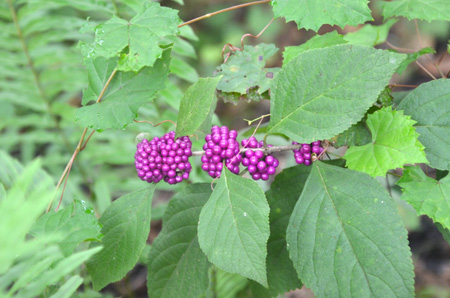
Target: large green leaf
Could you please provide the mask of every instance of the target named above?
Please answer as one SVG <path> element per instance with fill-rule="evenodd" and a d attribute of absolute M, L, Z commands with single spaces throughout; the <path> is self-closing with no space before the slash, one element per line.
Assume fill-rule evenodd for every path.
<path fill-rule="evenodd" d="M 196 134 L 199 129 L 202 134 L 207 134 L 211 126 L 211 120 L 217 103 L 217 99 L 215 93 L 217 84 L 222 77 L 218 77 L 216 78 L 202 78 L 196 83 L 187 89 L 187 90 L 181 101 L 178 116 L 176 133 L 176 137 Z"/>
<path fill-rule="evenodd" d="M 366 125 L 365 120 L 361 120 L 361 121 L 351 126 L 351 127 L 334 138 L 333 139 L 334 143 L 337 147 L 346 146 L 358 146 L 365 145 L 371 141 L 371 135 L 369 130 Z"/>
<path fill-rule="evenodd" d="M 155 184 L 147 188 L 130 193 L 121 197 L 112 203 L 105 211 L 100 220 L 100 224 L 104 225 L 101 231 L 105 236 L 102 239 L 103 250 L 92 258 L 87 264 L 88 271 L 92 278 L 93 286 L 96 291 L 100 290 L 110 283 L 118 281 L 126 275 L 135 265 L 145 246 L 150 229 L 151 205 Z"/>
<path fill-rule="evenodd" d="M 148 2 L 140 13 L 128 21 L 115 16 L 106 22 L 95 27 L 95 42 L 90 46 L 82 44 L 81 47 L 84 54 L 87 58 L 100 56 L 107 58 L 117 57 L 124 49 L 127 54 L 122 54 L 119 63 L 119 69 L 125 71 L 139 71 L 143 66 L 151 67 L 157 59 L 161 58 L 163 50 L 160 46 L 160 39 L 167 35 L 172 35 L 178 33 L 177 25 L 180 23 L 176 10 L 166 7 L 161 7 L 159 3 L 152 2 Z"/>
<path fill-rule="evenodd" d="M 158 59 L 153 67 L 145 67 L 136 73 L 132 72 L 124 72 L 118 71 L 114 76 L 104 94 L 100 103 L 85 106 L 78 109 L 76 113 L 76 119 L 84 126 L 100 130 L 111 128 L 120 129 L 131 123 L 136 116 L 137 111 L 140 106 L 151 101 L 154 97 L 157 91 L 164 89 L 164 82 L 166 81 L 169 71 L 170 50 L 164 52 L 162 59 Z M 117 62 L 117 59 L 108 60 L 99 56 L 98 58 L 86 60 L 86 66 L 88 70 L 89 82 L 88 88 L 83 95 L 83 105 L 92 101 L 96 101 L 108 79 L 113 71 Z"/>
<path fill-rule="evenodd" d="M 418 134 L 413 126 L 416 121 L 409 119 L 412 117 L 403 115 L 403 111 L 393 111 L 390 107 L 379 110 L 368 116 L 367 124 L 372 134 L 372 142 L 363 146 L 353 146 L 348 149 L 343 158 L 347 160 L 347 165 L 350 169 L 365 172 L 372 176 L 384 176 L 389 169 L 401 168 L 405 163 L 428 163 L 425 155 L 423 146 L 418 140 Z"/>
<path fill-rule="evenodd" d="M 222 75 L 222 78 L 217 86 L 217 89 L 226 92 L 236 92 L 241 94 L 245 94 L 249 93 L 249 89 L 257 87 L 258 94 L 261 94 L 269 89 L 273 81 L 274 76 L 279 70 L 279 68 L 265 68 L 266 61 L 278 51 L 274 44 L 266 44 L 262 43 L 255 46 L 246 45 L 243 50 L 237 50 L 228 58 L 227 62 L 219 66 L 216 75 Z"/>
<path fill-rule="evenodd" d="M 414 278 L 412 261 L 407 239 L 407 233 L 398 214 L 396 204 L 377 181 L 365 174 L 346 169 L 315 162 L 305 186 L 292 214 L 287 231 L 287 241 L 291 258 L 300 278 L 308 288 L 312 289 L 317 298 L 340 297 L 414 297 Z"/>
<path fill-rule="evenodd" d="M 304 43 L 300 45 L 296 46 L 291 46 L 285 47 L 283 54 L 283 64 L 289 63 L 290 61 L 301 53 L 313 49 L 324 48 L 340 44 L 345 44 L 346 42 L 343 37 L 337 31 L 333 31 L 322 35 L 316 35 Z"/>
<path fill-rule="evenodd" d="M 317 31 L 323 24 L 337 25 L 343 28 L 347 25 L 355 26 L 359 24 L 372 20 L 370 8 L 369 9 L 367 0 L 324 0 L 320 1 L 314 0 L 274 0 L 270 2 L 272 4 L 275 17 L 284 17 L 288 23 L 290 21 L 295 21 L 299 29 L 310 29 Z"/>
<path fill-rule="evenodd" d="M 148 296 L 161 298 L 168 297 L 190 297 L 197 298 L 207 290 L 208 286 L 208 270 L 209 264 L 206 257 L 201 250 L 197 238 L 197 227 L 201 209 L 208 199 L 212 192 L 210 184 L 190 184 L 171 199 L 164 215 L 163 222 L 163 229 L 153 243 L 148 259 L 148 277 L 147 282 Z"/>
<path fill-rule="evenodd" d="M 446 79 L 441 79 L 422 84 L 417 88 L 410 92 L 401 102 L 398 107 L 399 110 L 404 110 L 405 115 L 409 115 L 417 122 L 415 126 L 416 130 L 419 134 L 419 140 L 425 147 L 425 152 L 431 167 L 443 170 L 449 170 L 450 156 L 450 152 L 448 148 L 450 145 L 450 80 Z"/>
<path fill-rule="evenodd" d="M 390 28 L 398 21 L 395 19 L 390 19 L 383 24 L 378 26 L 375 26 L 370 24 L 366 24 L 356 32 L 352 32 L 348 33 L 344 36 L 344 40 L 345 40 L 349 43 L 353 44 L 357 44 L 371 46 L 375 46 L 385 42 L 387 38 Z"/>
<path fill-rule="evenodd" d="M 268 134 L 281 133 L 300 143 L 309 143 L 316 140 L 329 139 L 342 132 L 361 119 L 369 108 L 377 99 L 378 94 L 385 88 L 400 62 L 404 59 L 404 55 L 357 45 L 337 45 L 327 48 L 310 50 L 302 53 L 282 68 L 272 86 L 271 113 L 270 126 Z"/>
<path fill-rule="evenodd" d="M 86 240 L 95 240 L 99 241 L 102 236 L 100 233 L 101 227 L 96 217 L 92 208 L 86 205 L 87 202 L 75 200 L 73 205 L 71 205 L 57 212 L 51 212 L 47 213 L 38 219 L 38 221 L 34 224 L 30 234 L 36 237 L 39 237 L 45 235 L 50 235 L 54 233 L 64 235 L 65 238 L 58 243 L 64 256 L 69 256 L 80 242 Z"/>
<path fill-rule="evenodd" d="M 382 1 L 382 15 L 386 18 L 394 16 L 402 16 L 408 18 L 409 20 L 416 19 L 421 19 L 426 20 L 430 22 L 436 20 L 450 21 L 450 6 L 447 0 L 398 0 L 394 1 Z"/>
<path fill-rule="evenodd" d="M 266 246 L 269 235 L 269 206 L 262 190 L 255 181 L 233 174 L 225 169 L 210 198 L 201 211 L 198 226 L 198 237 L 201 248 L 212 263 L 222 270 L 232 273 L 236 273 L 256 281 L 267 287 L 266 262 L 267 250 Z"/>
<path fill-rule="evenodd" d="M 437 181 L 429 177 L 427 177 L 421 169 L 417 167 L 406 167 L 402 177 L 402 178 L 396 183 L 402 187 L 403 191 L 401 198 L 406 201 L 414 207 L 419 215 L 426 215 L 433 219 L 433 221 L 442 225 L 446 229 L 450 229 L 450 176 L 447 176 L 439 181 Z"/>
<path fill-rule="evenodd" d="M 302 191 L 307 178 L 312 167 L 296 166 L 284 170 L 276 176 L 275 180 L 271 185 L 271 189 L 266 192 L 266 196 L 270 207 L 270 236 L 268 242 L 267 271 L 269 288 L 267 289 L 256 283 L 251 283 L 253 293 L 255 297 L 275 297 L 280 294 L 302 287 L 302 283 L 298 278 L 292 262 L 289 257 L 286 242 L 286 230 L 293 210 Z"/>

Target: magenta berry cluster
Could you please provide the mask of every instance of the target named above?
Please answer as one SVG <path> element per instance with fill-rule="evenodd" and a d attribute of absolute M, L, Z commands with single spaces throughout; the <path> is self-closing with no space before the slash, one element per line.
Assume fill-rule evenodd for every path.
<path fill-rule="evenodd" d="M 237 132 L 234 130 L 230 130 L 225 126 L 218 127 L 214 125 L 211 129 L 211 134 L 207 134 L 205 137 L 206 142 L 203 147 L 205 154 L 201 157 L 202 165 L 202 170 L 206 171 L 212 178 L 220 177 L 224 165 L 223 160 L 227 168 L 234 174 L 239 174 L 239 168 L 242 158 L 239 153 L 239 144 L 237 140 Z"/>
<path fill-rule="evenodd" d="M 189 138 L 185 136 L 175 139 L 175 132 L 171 131 L 160 138 L 155 136 L 150 142 L 146 139 L 142 140 L 137 146 L 137 150 L 135 156 L 135 164 L 137 173 L 141 180 L 151 183 L 156 183 L 162 180 L 170 184 L 175 184 L 180 182 L 189 178 L 189 174 L 192 169 L 189 158 L 192 154 L 191 148 L 192 144 Z"/>
<path fill-rule="evenodd" d="M 309 144 L 305 143 L 301 145 L 300 149 L 296 150 L 293 150 L 294 154 L 294 157 L 297 164 L 303 164 L 307 166 L 311 165 L 312 163 L 312 154 L 316 154 L 316 156 L 323 152 L 324 148 L 321 145 L 321 141 L 316 141 Z M 293 145 L 298 145 L 300 144 L 296 142 L 292 142 Z"/>
<path fill-rule="evenodd" d="M 274 157 L 270 155 L 265 155 L 263 150 L 254 150 L 252 149 L 263 148 L 263 142 L 258 142 L 255 137 L 251 137 L 248 139 L 243 139 L 241 143 L 243 147 L 248 149 L 244 151 L 242 160 L 242 164 L 247 167 L 248 171 L 254 180 L 258 180 L 261 179 L 265 181 L 269 179 L 270 175 L 275 174 L 277 166 L 279 165 L 279 161 Z M 268 145 L 268 147 L 272 147 L 272 145 Z"/>

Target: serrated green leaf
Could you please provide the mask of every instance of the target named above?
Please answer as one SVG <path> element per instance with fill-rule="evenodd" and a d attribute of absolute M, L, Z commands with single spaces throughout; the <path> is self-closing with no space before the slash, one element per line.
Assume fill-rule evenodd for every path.
<path fill-rule="evenodd" d="M 58 243 L 62 252 L 65 257 L 71 255 L 76 246 L 82 241 L 87 240 L 95 240 L 99 241 L 102 236 L 100 233 L 101 228 L 95 215 L 92 208 L 86 205 L 87 202 L 75 200 L 73 204 L 57 212 L 53 212 L 47 213 L 39 218 L 29 233 L 37 238 L 45 235 L 58 234 L 64 235 L 65 238 Z"/>
<path fill-rule="evenodd" d="M 103 226 L 101 232 L 105 235 L 102 239 L 103 250 L 92 258 L 87 264 L 87 268 L 90 275 L 91 275 L 94 289 L 98 291 L 110 283 L 118 281 L 126 275 L 135 265 L 145 246 L 150 229 L 151 209 L 151 203 L 153 196 L 155 185 L 151 185 L 150 187 L 130 193 L 121 197 L 112 203 L 105 211 L 99 221 Z"/>
<path fill-rule="evenodd" d="M 212 192 L 210 184 L 190 184 L 171 199 L 164 215 L 163 222 L 163 229 L 153 243 L 148 259 L 148 275 L 147 282 L 148 296 L 161 298 L 168 297 L 190 297 L 197 298 L 207 290 L 208 286 L 208 271 L 209 263 L 206 257 L 201 250 L 197 238 L 197 229 L 198 221 L 201 209 L 208 199 Z"/>
<path fill-rule="evenodd" d="M 418 51 L 419 52 L 411 53 L 407 54 L 407 58 L 403 61 L 402 62 L 396 71 L 396 73 L 401 74 L 402 74 L 404 70 L 408 67 L 408 65 L 415 61 L 421 56 L 426 54 L 435 53 L 435 51 L 434 49 L 430 47 L 426 47 Z"/>
<path fill-rule="evenodd" d="M 85 106 L 76 110 L 76 119 L 81 125 L 99 130 L 103 130 L 109 128 L 120 129 L 131 123 L 136 116 L 138 108 L 144 104 L 150 102 L 154 97 L 157 91 L 163 89 L 169 72 L 169 68 L 170 50 L 164 52 L 162 59 L 158 59 L 153 67 L 145 67 L 136 73 L 118 71 L 111 81 L 102 98 L 100 103 Z M 86 63 L 88 70 L 90 84 L 83 96 L 83 103 L 85 104 L 91 101 L 96 101 L 113 70 L 114 61 L 100 57 L 93 60 L 87 60 Z"/>
<path fill-rule="evenodd" d="M 403 115 L 403 111 L 396 111 L 388 107 L 377 111 L 367 117 L 367 125 L 372 134 L 372 143 L 362 146 L 354 146 L 349 148 L 343 157 L 347 162 L 347 167 L 353 170 L 361 171 L 367 173 L 372 176 L 384 176 L 389 169 L 402 168 L 405 163 L 428 163 L 424 152 L 424 148 L 418 140 L 418 134 L 413 126 L 416 122 L 408 116 Z"/>
<path fill-rule="evenodd" d="M 426 176 L 424 172 L 419 167 L 405 167 L 402 178 L 396 183 L 402 188 L 403 192 L 401 198 L 413 206 L 418 215 L 427 215 L 435 222 L 441 224 L 447 231 L 450 227 L 450 176 L 447 176 L 439 181 Z"/>
<path fill-rule="evenodd" d="M 397 0 L 395 1 L 383 1 L 381 5 L 382 5 L 382 15 L 386 18 L 394 16 L 402 16 L 408 18 L 409 20 L 416 19 L 421 19 L 425 20 L 429 22 L 436 20 L 450 21 L 450 8 L 449 3 L 445 0 Z"/>
<path fill-rule="evenodd" d="M 365 145 L 371 141 L 371 135 L 369 129 L 367 128 L 364 120 L 363 120 L 353 125 L 348 129 L 342 133 L 337 136 L 333 138 L 334 143 L 337 147 L 346 146 L 360 146 Z"/>
<path fill-rule="evenodd" d="M 366 24 L 356 32 L 352 32 L 348 33 L 343 37 L 348 43 L 352 44 L 356 44 L 370 46 L 375 46 L 385 42 L 389 33 L 390 28 L 399 20 L 393 19 L 389 19 L 383 25 L 375 26 L 370 24 Z"/>
<path fill-rule="evenodd" d="M 215 78 L 202 78 L 196 83 L 188 88 L 181 101 L 178 116 L 176 133 L 176 137 L 196 134 L 199 130 L 203 135 L 207 134 L 210 129 L 212 116 L 216 107 L 217 101 L 216 94 L 216 87 L 221 77 Z M 201 139 L 202 135 L 199 136 Z"/>
<path fill-rule="evenodd" d="M 270 126 L 268 134 L 281 133 L 300 143 L 308 143 L 318 140 L 329 139 L 342 132 L 361 119 L 369 108 L 377 99 L 379 93 L 385 88 L 394 72 L 404 57 L 403 55 L 358 45 L 337 45 L 327 48 L 310 50 L 302 53 L 284 66 L 275 79 L 271 89 L 271 113 Z"/>
<path fill-rule="evenodd" d="M 343 0 L 339 1 L 333 0 L 324 0 L 320 1 L 312 0 L 272 0 L 271 3 L 275 17 L 284 17 L 286 22 L 295 21 L 299 29 L 311 29 L 317 32 L 323 24 L 336 25 L 343 28 L 347 25 L 354 26 L 373 20 L 371 16 L 371 10 L 369 9 L 367 0 Z"/>
<path fill-rule="evenodd" d="M 271 232 L 268 242 L 267 271 L 269 288 L 267 289 L 256 283 L 251 282 L 252 290 L 255 297 L 275 297 L 280 294 L 302 287 L 302 283 L 298 278 L 292 262 L 289 257 L 286 242 L 286 232 L 291 214 L 303 189 L 305 183 L 312 168 L 301 165 L 285 169 L 275 177 L 275 181 L 271 185 L 271 189 L 266 192 L 266 196 L 270 207 L 270 228 Z"/>
<path fill-rule="evenodd" d="M 81 45 L 82 51 L 87 58 L 92 57 L 103 57 L 108 58 L 117 57 L 125 48 L 127 53 L 121 55 L 119 63 L 118 69 L 124 71 L 139 71 L 143 66 L 151 67 L 157 59 L 161 58 L 164 49 L 160 45 L 160 39 L 167 35 L 172 35 L 178 33 L 177 25 L 180 23 L 176 10 L 166 7 L 161 7 L 159 3 L 151 2 L 147 2 L 143 10 L 129 21 L 114 16 L 106 22 L 95 27 L 95 40 L 92 46 Z"/>
<path fill-rule="evenodd" d="M 339 297 L 414 297 L 414 277 L 412 261 L 407 239 L 407 233 L 398 214 L 396 204 L 377 181 L 365 174 L 337 167 L 327 165 L 321 162 L 315 162 L 291 217 L 287 231 L 287 240 L 290 256 L 301 280 L 318 298 Z"/>
<path fill-rule="evenodd" d="M 262 190 L 255 181 L 232 174 L 229 170 L 224 170 L 211 196 L 202 209 L 198 225 L 198 237 L 200 246 L 210 261 L 219 268 L 230 273 L 235 273 L 254 280 L 267 287 L 266 262 L 267 250 L 266 246 L 269 235 L 269 207 L 264 194 Z"/>
<path fill-rule="evenodd" d="M 409 115 L 417 122 L 415 126 L 416 130 L 419 134 L 419 140 L 425 147 L 425 153 L 431 167 L 443 170 L 449 170 L 450 156 L 450 152 L 448 148 L 450 144 L 450 80 L 444 79 L 440 79 L 422 84 L 417 88 L 412 91 L 402 100 L 397 109 L 404 110 L 405 115 Z"/>
<path fill-rule="evenodd" d="M 221 75 L 223 76 L 217 87 L 217 89 L 227 93 L 236 92 L 242 94 L 247 94 L 251 88 L 259 87 L 257 91 L 261 94 L 268 90 L 272 83 L 274 77 L 279 70 L 279 68 L 265 68 L 266 61 L 278 51 L 274 44 L 266 44 L 262 43 L 255 46 L 246 45 L 244 49 L 235 51 L 228 59 L 226 63 L 224 63 L 217 68 L 216 75 Z"/>
<path fill-rule="evenodd" d="M 340 44 L 345 44 L 346 42 L 343 37 L 337 31 L 333 31 L 322 35 L 316 35 L 304 43 L 298 46 L 291 46 L 285 47 L 283 54 L 283 65 L 289 63 L 290 61 L 301 53 L 313 49 L 324 48 Z"/>

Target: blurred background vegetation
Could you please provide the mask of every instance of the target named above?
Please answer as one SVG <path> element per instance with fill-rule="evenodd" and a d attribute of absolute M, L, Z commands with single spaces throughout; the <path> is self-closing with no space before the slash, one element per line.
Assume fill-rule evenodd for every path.
<path fill-rule="evenodd" d="M 93 37 L 79 29 L 103 22 L 115 14 L 123 18 L 131 18 L 134 14 L 133 5 L 142 1 L 96 0 L 6 0 L 0 4 L 0 138 L 0 148 L 26 165 L 39 156 L 45 169 L 56 183 L 79 141 L 82 128 L 75 121 L 74 113 L 81 103 L 82 91 L 87 85 L 87 77 L 77 45 L 79 41 L 90 42 Z M 184 33 L 185 39 L 173 39 L 177 59 L 172 61 L 170 82 L 153 103 L 149 102 L 139 110 L 139 119 L 157 122 L 167 119 L 176 121 L 179 102 L 186 88 L 200 77 L 212 76 L 218 66 L 223 63 L 222 50 L 227 42 L 239 48 L 242 35 L 259 33 L 273 17 L 270 5 L 262 4 L 224 13 L 192 24 L 192 30 L 186 29 Z M 97 214 L 102 214 L 111 201 L 126 193 L 144 186 L 137 177 L 133 163 L 137 135 L 141 133 L 151 136 L 160 135 L 174 128 L 164 124 L 156 128 L 146 124 L 133 123 L 122 130 L 109 130 L 94 134 L 86 149 L 79 154 L 71 171 L 62 203 L 66 206 L 75 199 L 89 201 Z M 416 216 L 415 211 L 399 199 L 400 191 L 394 184 L 394 177 L 380 179 L 398 202 L 400 212 L 408 229 L 415 267 L 417 297 L 450 297 L 450 247 L 428 218 Z M 390 44 L 400 48 L 415 50 L 430 46 L 436 49 L 436 54 L 423 56 L 418 60 L 434 77 L 441 77 L 437 65 L 446 70 L 450 69 L 450 56 L 447 52 L 450 29 L 449 22 L 413 22 L 402 19 L 392 27 L 388 39 Z M 273 43 L 280 49 L 267 63 L 267 67 L 280 67 L 282 63 L 282 51 L 285 46 L 299 45 L 315 35 L 313 31 L 298 30 L 295 24 L 277 18 L 259 39 L 247 37 L 244 44 Z M 245 119 L 253 119 L 269 112 L 269 100 L 259 102 L 219 103 L 214 122 L 243 132 L 249 129 Z M 179 14 L 184 21 L 246 1 L 187 0 L 183 6 L 177 1 L 162 1 L 162 4 L 181 10 Z M 114 296 L 145 297 L 146 269 L 139 264 L 126 278 L 106 288 L 104 292 Z M 170 186 L 161 182 L 155 195 L 151 234 L 148 241 L 149 245 L 161 229 L 161 218 L 168 199 L 184 185 Z M 411 64 L 401 76 L 395 75 L 391 83 L 415 85 L 431 80 L 431 76 L 416 64 Z M 233 297 L 246 289 L 246 280 L 224 275 L 222 282 L 224 297 Z M 210 178 L 200 168 L 200 159 L 192 161 L 195 170 L 192 176 L 192 182 L 210 182 Z M 359 28 L 322 26 L 319 35 L 335 30 L 343 34 L 354 31 Z M 374 14 L 374 24 L 382 24 L 383 20 L 377 11 L 377 1 L 370 1 Z M 295 164 L 289 154 L 280 155 L 282 169 Z M 313 297 L 307 289 L 286 295 L 294 297 Z M 271 137 L 268 142 L 280 145 L 289 143 L 284 138 Z M 394 88 L 395 96 L 401 96 L 409 88 Z M 198 150 L 202 145 L 201 140 L 194 143 Z M 386 49 L 391 48 L 385 43 L 377 47 Z M 268 184 L 260 183 L 267 190 Z"/>

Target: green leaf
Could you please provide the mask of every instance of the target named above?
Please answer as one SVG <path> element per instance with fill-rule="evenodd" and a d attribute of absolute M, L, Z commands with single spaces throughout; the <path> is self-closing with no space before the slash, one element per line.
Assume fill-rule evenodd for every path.
<path fill-rule="evenodd" d="M 405 115 L 410 115 L 416 122 L 416 130 L 420 135 L 419 140 L 425 147 L 425 153 L 431 167 L 443 170 L 449 170 L 450 156 L 450 152 L 448 148 L 450 144 L 450 80 L 444 79 L 440 79 L 422 84 L 417 88 L 410 92 L 401 102 L 398 107 L 399 110 L 404 110 Z"/>
<path fill-rule="evenodd" d="M 439 223 L 435 223 L 436 226 L 442 235 L 445 241 L 447 241 L 450 245 L 450 230 L 445 228 L 440 224 Z"/>
<path fill-rule="evenodd" d="M 92 208 L 85 205 L 87 202 L 75 200 L 72 205 L 57 212 L 51 212 L 47 213 L 38 219 L 29 233 L 37 238 L 46 235 L 57 234 L 64 235 L 65 238 L 58 243 L 64 256 L 68 256 L 71 255 L 76 246 L 82 241 L 88 240 L 89 241 L 95 240 L 100 241 L 102 235 L 100 234 L 101 226 L 100 226 Z"/>
<path fill-rule="evenodd" d="M 394 72 L 404 57 L 403 55 L 358 45 L 336 45 L 328 48 L 310 50 L 302 53 L 284 66 L 275 79 L 271 89 L 272 94 L 271 105 L 271 116 L 268 134 L 281 133 L 300 143 L 309 143 L 316 140 L 329 139 L 344 131 L 361 119 L 369 108 L 377 99 L 379 93 L 385 88 Z"/>
<path fill-rule="evenodd" d="M 409 64 L 416 61 L 419 57 L 426 54 L 435 53 L 435 51 L 434 49 L 430 47 L 426 47 L 418 51 L 419 52 L 411 53 L 407 54 L 407 58 L 402 62 L 396 71 L 396 73 L 401 74 L 405 71 Z"/>
<path fill-rule="evenodd" d="M 348 33 L 343 37 L 348 43 L 352 44 L 356 44 L 370 46 L 375 46 L 385 42 L 389 33 L 390 28 L 399 20 L 393 19 L 389 19 L 383 25 L 375 26 L 370 24 L 366 24 L 356 32 L 352 32 Z"/>
<path fill-rule="evenodd" d="M 238 293 L 244 289 L 248 283 L 247 279 L 237 274 L 231 274 L 216 268 L 214 268 L 211 273 L 211 278 L 210 287 L 206 295 L 207 298 L 237 298 Z"/>
<path fill-rule="evenodd" d="M 317 32 L 323 24 L 336 25 L 343 28 L 347 25 L 354 26 L 372 20 L 371 14 L 367 0 L 343 0 L 339 1 L 333 0 L 324 0 L 320 1 L 312 0 L 272 0 L 271 3 L 275 17 L 284 17 L 288 23 L 290 21 L 295 21 L 299 29 L 311 29 Z"/>
<path fill-rule="evenodd" d="M 333 138 L 334 143 L 337 147 L 346 146 L 360 146 L 365 145 L 371 141 L 371 135 L 369 130 L 366 126 L 366 124 L 363 120 L 353 125 L 348 129 L 337 136 Z"/>
<path fill-rule="evenodd" d="M 94 289 L 98 291 L 110 283 L 118 281 L 126 275 L 126 273 L 132 269 L 138 260 L 141 253 L 145 246 L 150 229 L 151 209 L 151 203 L 155 185 L 151 185 L 150 187 L 130 193 L 121 197 L 112 203 L 105 211 L 99 221 L 103 226 L 101 232 L 105 235 L 102 239 L 103 250 L 92 258 L 87 264 L 87 268 L 90 275 L 91 275 Z"/>
<path fill-rule="evenodd" d="M 401 198 L 413 206 L 417 212 L 418 215 L 426 215 L 433 219 L 434 222 L 441 224 L 446 229 L 450 229 L 450 176 L 447 176 L 439 181 L 437 181 L 429 177 L 427 177 L 421 169 L 417 167 L 405 167 L 402 178 L 396 183 L 404 190 Z"/>
<path fill-rule="evenodd" d="M 242 94 L 247 94 L 251 88 L 258 87 L 258 93 L 261 94 L 268 90 L 272 83 L 274 77 L 279 70 L 279 68 L 265 68 L 266 61 L 278 51 L 274 44 L 266 44 L 262 43 L 255 46 L 246 45 L 243 51 L 237 50 L 228 58 L 227 62 L 220 65 L 217 69 L 216 75 L 221 75 L 223 76 L 216 89 L 226 92 L 236 92 Z"/>
<path fill-rule="evenodd" d="M 206 257 L 201 250 L 197 238 L 197 228 L 200 212 L 203 206 L 207 201 L 212 192 L 210 184 L 191 184 L 175 195 L 170 201 L 163 219 L 163 229 L 154 241 L 149 255 L 148 268 L 148 277 L 147 282 L 148 296 L 161 298 L 168 297 L 199 297 L 208 289 L 208 273 L 209 263 Z"/>
<path fill-rule="evenodd" d="M 325 164 L 321 162 L 315 162 L 291 217 L 287 231 L 287 241 L 291 258 L 300 278 L 307 287 L 312 289 L 316 297 L 414 297 L 414 276 L 410 250 L 408 246 L 407 233 L 402 223 L 395 203 L 378 182 L 365 174 Z"/>
<path fill-rule="evenodd" d="M 177 27 L 180 22 L 176 10 L 166 7 L 161 7 L 159 3 L 149 2 L 144 6 L 144 9 L 129 21 L 114 16 L 105 23 L 95 27 L 95 40 L 93 45 L 89 46 L 81 44 L 82 51 L 87 58 L 98 56 L 108 58 L 117 57 L 124 49 L 126 53 L 121 55 L 118 69 L 124 71 L 138 71 L 145 66 L 150 67 L 162 56 L 163 49 L 160 45 L 160 39 L 165 36 L 179 33 Z"/>
<path fill-rule="evenodd" d="M 269 207 L 264 194 L 262 190 L 255 181 L 232 174 L 229 170 L 224 170 L 210 198 L 201 211 L 198 226 L 198 236 L 200 246 L 210 261 L 219 268 L 230 273 L 236 273 L 256 281 L 267 287 L 266 262 L 267 250 L 266 246 L 269 235 Z"/>
<path fill-rule="evenodd" d="M 425 20 L 429 22 L 436 20 L 450 21 L 450 7 L 447 1 L 443 0 L 398 0 L 394 1 L 382 1 L 382 15 L 386 18 L 394 16 L 402 16 L 408 18 L 409 20 L 416 19 L 421 19 Z"/>
<path fill-rule="evenodd" d="M 136 73 L 118 71 L 111 81 L 100 103 L 85 106 L 76 110 L 76 119 L 81 125 L 99 130 L 103 130 L 109 128 L 120 129 L 126 127 L 136 116 L 138 108 L 144 104 L 150 102 L 155 96 L 156 92 L 164 88 L 164 82 L 166 81 L 169 71 L 170 50 L 164 52 L 163 58 L 157 61 L 153 67 L 145 67 Z M 86 61 L 89 77 L 89 86 L 83 97 L 83 103 L 85 104 L 91 101 L 96 101 L 113 70 L 115 62 L 101 58 L 91 59 Z"/>
<path fill-rule="evenodd" d="M 174 56 L 171 60 L 170 67 L 170 71 L 177 76 L 187 81 L 187 82 L 194 83 L 198 80 L 199 77 L 197 71 L 193 67 L 183 60 L 179 58 L 175 57 Z"/>
<path fill-rule="evenodd" d="M 290 61 L 301 53 L 313 49 L 324 48 L 340 44 L 345 44 L 346 42 L 343 37 L 337 31 L 333 31 L 322 35 L 316 35 L 304 43 L 298 46 L 291 46 L 285 47 L 283 54 L 283 65 L 289 63 Z"/>
<path fill-rule="evenodd" d="M 372 176 L 384 176 L 389 169 L 402 168 L 405 163 L 428 163 L 424 152 L 424 148 L 418 140 L 418 134 L 413 126 L 416 122 L 410 119 L 412 117 L 403 115 L 403 111 L 396 111 L 388 107 L 377 111 L 373 114 L 369 115 L 367 121 L 367 125 L 372 134 L 372 142 L 363 146 L 353 146 L 348 149 L 343 158 L 347 160 L 347 166 L 351 169 L 367 173 Z"/>
<path fill-rule="evenodd" d="M 49 297 L 52 298 L 68 298 L 72 297 L 72 296 L 81 284 L 82 284 L 83 280 L 79 275 L 74 275 L 69 279 L 60 287 L 56 293 Z"/>
<path fill-rule="evenodd" d="M 275 177 L 275 181 L 271 185 L 271 189 L 266 192 L 266 196 L 270 207 L 270 236 L 268 242 L 267 271 L 269 288 L 267 289 L 256 283 L 251 282 L 252 290 L 255 297 L 275 297 L 280 294 L 302 287 L 302 283 L 298 278 L 292 262 L 289 257 L 286 242 L 286 232 L 291 214 L 303 189 L 305 183 L 311 170 L 311 167 L 299 166 L 289 168 L 285 169 Z"/>
<path fill-rule="evenodd" d="M 199 129 L 202 134 L 207 134 L 210 129 L 212 116 L 216 107 L 217 99 L 215 94 L 217 85 L 221 77 L 215 78 L 202 78 L 196 83 L 187 89 L 185 94 L 181 100 L 177 123 L 176 136 L 177 137 L 196 134 Z"/>

